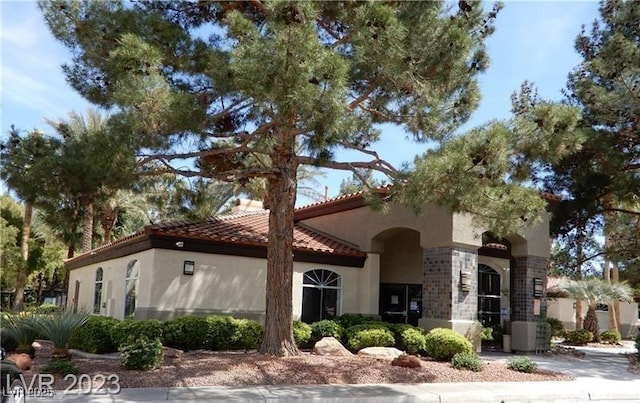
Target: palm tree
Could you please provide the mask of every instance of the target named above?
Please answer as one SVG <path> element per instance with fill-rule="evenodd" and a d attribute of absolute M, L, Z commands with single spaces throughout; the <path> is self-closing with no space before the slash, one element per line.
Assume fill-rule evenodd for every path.
<path fill-rule="evenodd" d="M 624 301 L 631 302 L 633 293 L 632 289 L 626 282 L 612 284 L 607 281 L 597 278 L 589 278 L 584 280 L 572 281 L 567 281 L 561 284 L 560 288 L 568 294 L 571 298 L 584 300 L 588 306 L 583 325 L 585 329 L 593 333 L 595 342 L 600 342 L 599 327 L 596 311 L 597 304 L 610 304 L 616 301 Z"/>

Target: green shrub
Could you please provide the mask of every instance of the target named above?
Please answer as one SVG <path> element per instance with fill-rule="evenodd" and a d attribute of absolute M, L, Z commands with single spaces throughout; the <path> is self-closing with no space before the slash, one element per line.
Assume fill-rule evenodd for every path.
<path fill-rule="evenodd" d="M 507 364 L 508 368 L 516 371 L 528 373 L 532 373 L 537 369 L 537 364 L 528 357 L 524 356 L 522 357 L 518 357 L 510 359 Z"/>
<path fill-rule="evenodd" d="M 183 316 L 164 323 L 163 334 L 163 341 L 165 345 L 184 350 L 186 351 L 207 348 L 209 331 L 209 323 L 206 317 L 190 316 Z"/>
<path fill-rule="evenodd" d="M 483 369 L 484 364 L 480 358 L 474 353 L 464 352 L 462 353 L 457 353 L 453 356 L 451 361 L 452 365 L 455 369 L 462 370 L 464 369 L 473 371 L 474 372 L 479 372 Z"/>
<path fill-rule="evenodd" d="M 62 311 L 64 310 L 64 308 L 60 306 L 53 304 L 49 303 L 45 303 L 38 306 L 32 308 L 31 311 L 32 311 L 37 314 L 50 314 Z"/>
<path fill-rule="evenodd" d="M 206 339 L 205 347 L 211 350 L 221 350 L 230 349 L 232 346 L 232 340 L 236 330 L 235 319 L 229 316 L 219 315 L 213 315 L 205 317 L 208 324 L 208 331 Z"/>
<path fill-rule="evenodd" d="M 121 322 L 115 318 L 100 316 L 90 316 L 85 324 L 80 327 L 73 330 L 68 342 L 70 348 L 77 349 L 86 352 L 99 354 L 117 352 L 117 347 L 112 341 L 111 336 L 113 329 Z"/>
<path fill-rule="evenodd" d="M 425 337 L 425 353 L 436 360 L 443 361 L 450 361 L 456 353 L 473 353 L 473 347 L 470 341 L 458 333 L 450 329 L 442 328 L 436 328 L 429 331 Z"/>
<path fill-rule="evenodd" d="M 550 325 L 551 331 L 551 336 L 554 337 L 564 337 L 565 333 L 565 329 L 563 323 L 559 319 L 555 318 L 548 317 L 546 320 L 549 325 Z"/>
<path fill-rule="evenodd" d="M 46 363 L 44 367 L 40 371 L 41 373 L 67 375 L 76 375 L 80 373 L 80 372 L 70 360 L 64 359 L 53 358 Z"/>
<path fill-rule="evenodd" d="M 112 330 L 111 337 L 114 344 L 119 347 L 126 342 L 140 338 L 146 337 L 149 340 L 153 340 L 158 339 L 162 340 L 163 336 L 163 323 L 160 321 L 155 319 L 143 320 L 127 319 L 118 323 Z"/>
<path fill-rule="evenodd" d="M 150 340 L 145 336 L 141 336 L 135 339 L 130 339 L 119 347 L 119 351 L 121 352 L 121 360 L 124 367 L 128 369 L 145 370 L 156 368 L 161 365 L 163 356 L 163 350 L 161 340 L 157 338 Z"/>
<path fill-rule="evenodd" d="M 585 345 L 593 340 L 593 333 L 584 329 L 575 330 L 566 332 L 565 339 L 564 343 L 571 345 L 577 345 L 575 346 Z"/>
<path fill-rule="evenodd" d="M 637 350 L 638 355 L 640 356 L 640 333 L 636 336 L 635 345 L 635 346 Z"/>
<path fill-rule="evenodd" d="M 346 335 L 347 339 L 346 346 L 355 351 L 356 351 L 369 347 L 381 347 L 394 346 L 395 340 L 393 333 L 382 323 L 366 323 L 359 325 L 353 326 L 347 329 Z"/>
<path fill-rule="evenodd" d="M 610 329 L 600 334 L 600 337 L 602 341 L 602 342 L 610 344 L 616 344 L 620 342 L 621 338 L 621 334 L 615 329 Z"/>
<path fill-rule="evenodd" d="M 397 338 L 397 343 L 400 348 L 406 351 L 407 354 L 417 354 L 424 351 L 426 346 L 425 335 L 424 330 L 408 325 L 405 327 L 399 327 L 399 334 Z"/>
<path fill-rule="evenodd" d="M 312 333 L 311 326 L 306 323 L 299 321 L 293 321 L 293 334 L 295 342 L 298 347 L 305 345 L 309 342 Z"/>
<path fill-rule="evenodd" d="M 343 329 L 347 329 L 351 327 L 368 323 L 384 323 L 371 317 L 360 314 L 345 314 L 335 318 L 334 321 L 341 325 Z"/>
<path fill-rule="evenodd" d="M 260 323 L 256 321 L 248 319 L 233 319 L 232 322 L 234 328 L 234 332 L 231 339 L 231 348 L 236 349 L 244 349 L 246 350 L 258 348 L 262 340 L 264 329 Z"/>
<path fill-rule="evenodd" d="M 481 340 L 493 341 L 494 339 L 493 335 L 494 329 L 491 327 L 483 327 L 481 331 L 480 336 Z"/>
<path fill-rule="evenodd" d="M 337 322 L 333 320 L 322 320 L 311 324 L 312 335 L 311 333 L 311 341 L 315 342 L 325 337 L 333 337 L 340 341 L 342 337 L 344 332 L 343 327 Z"/>

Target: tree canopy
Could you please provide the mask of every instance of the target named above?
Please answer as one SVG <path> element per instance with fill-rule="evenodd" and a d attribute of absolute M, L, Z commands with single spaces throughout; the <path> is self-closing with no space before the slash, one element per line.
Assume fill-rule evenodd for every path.
<path fill-rule="evenodd" d="M 474 212 L 487 199 L 493 209 L 510 205 L 510 213 L 486 222 L 505 230 L 514 217 L 535 216 L 543 206 L 536 192 L 519 190 L 534 163 L 523 162 L 528 156 L 557 155 L 572 149 L 575 142 L 561 146 L 578 117 L 571 108 L 529 104 L 510 124 L 493 123 L 461 140 L 452 137 L 477 107 L 480 97 L 476 76 L 489 66 L 484 41 L 494 31 L 493 22 L 502 5 L 485 11 L 479 1 L 460 1 L 457 5 L 435 1 L 413 2 L 300 2 L 279 1 L 201 2 L 173 1 L 161 2 L 39 1 L 40 6 L 53 35 L 71 50 L 74 59 L 63 67 L 70 85 L 96 105 L 119 108 L 114 121 L 136 147 L 143 173 L 176 172 L 188 177 L 208 177 L 245 185 L 256 179 L 265 181 L 264 204 L 269 210 L 269 225 L 265 337 L 260 352 L 281 355 L 297 353 L 292 334 L 292 231 L 299 167 L 304 165 L 360 172 L 371 169 L 387 176 L 399 191 L 408 190 L 406 200 L 416 202 L 425 188 L 415 184 L 430 173 L 452 177 L 439 182 L 452 188 L 427 197 L 457 211 Z M 371 146 L 380 138 L 380 123 L 396 124 L 417 142 L 433 141 L 446 144 L 416 163 L 416 175 L 388 164 Z M 523 120 L 538 116 L 544 123 L 531 126 Z M 518 181 L 502 182 L 499 175 L 517 175 Z M 339 150 L 350 150 L 350 160 L 339 160 Z M 518 127 L 525 128 L 514 136 L 505 133 Z M 530 134 L 529 141 L 517 137 Z"/>

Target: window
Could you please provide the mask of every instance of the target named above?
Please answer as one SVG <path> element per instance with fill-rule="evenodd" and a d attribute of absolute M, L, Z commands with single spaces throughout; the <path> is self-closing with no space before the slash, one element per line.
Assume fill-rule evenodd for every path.
<path fill-rule="evenodd" d="M 340 304 L 341 276 L 332 271 L 326 270 L 312 270 L 304 273 L 303 284 L 302 313 L 302 322 L 311 323 L 326 319 L 330 319 L 340 314 Z"/>
<path fill-rule="evenodd" d="M 133 260 L 128 264 L 127 269 L 125 283 L 125 313 L 124 311 L 125 318 L 134 315 L 136 306 L 136 295 L 138 288 L 139 276 L 140 272 L 139 267 L 139 263 L 137 260 Z"/>
<path fill-rule="evenodd" d="M 95 281 L 94 302 L 93 313 L 98 314 L 100 313 L 102 296 L 103 278 L 103 268 L 99 267 L 96 271 Z"/>
<path fill-rule="evenodd" d="M 483 264 L 478 264 L 478 320 L 486 327 L 500 325 L 500 311 L 501 305 L 500 282 L 500 276 L 495 270 L 488 266 Z"/>

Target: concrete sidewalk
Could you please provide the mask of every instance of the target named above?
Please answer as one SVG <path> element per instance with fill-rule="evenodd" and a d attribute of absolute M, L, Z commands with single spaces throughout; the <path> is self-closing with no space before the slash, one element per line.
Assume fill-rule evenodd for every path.
<path fill-rule="evenodd" d="M 640 403 L 640 377 L 628 371 L 628 360 L 623 354 L 626 350 L 607 349 L 603 351 L 586 348 L 584 359 L 562 360 L 541 356 L 530 356 L 541 368 L 572 374 L 576 377 L 576 381 L 524 382 L 499 382 L 403 384 L 331 385 L 268 385 L 237 387 L 189 387 L 123 389 L 117 395 L 72 395 L 59 392 L 51 399 L 28 399 L 33 403 L 56 403 L 63 402 L 86 403 L 169 402 L 318 402 L 381 403 L 395 402 L 471 403 L 476 402 L 514 403 L 519 402 L 537 403 L 550 402 L 568 403 L 589 402 L 611 403 L 615 402 Z M 487 360 L 508 360 L 513 354 L 489 353 L 481 357 Z"/>
<path fill-rule="evenodd" d="M 579 381 L 559 382 L 513 382 L 413 384 L 361 385 L 304 385 L 292 386 L 270 385 L 242 387 L 151 388 L 147 389 L 123 389 L 119 395 L 106 396 L 93 395 L 87 396 L 59 395 L 53 399 L 32 399 L 32 401 L 44 403 L 61 402 L 92 403 L 123 402 L 219 402 L 223 401 L 238 402 L 355 402 L 362 403 L 413 402 L 448 403 L 491 402 L 527 402 L 531 403 L 556 402 L 568 403 L 581 402 L 640 402 L 640 379 L 632 381 L 611 381 L 583 382 Z"/>

